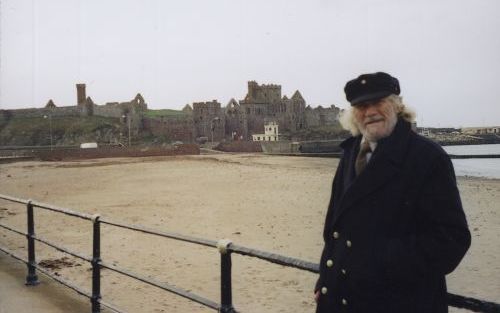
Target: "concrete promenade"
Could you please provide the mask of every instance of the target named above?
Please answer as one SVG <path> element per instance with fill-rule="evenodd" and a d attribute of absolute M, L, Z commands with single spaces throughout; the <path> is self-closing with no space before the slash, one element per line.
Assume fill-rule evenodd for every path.
<path fill-rule="evenodd" d="M 39 276 L 40 284 L 34 287 L 29 287 L 24 284 L 27 271 L 24 264 L 0 252 L 0 313 L 31 313 L 35 312 L 40 313 L 65 313 L 69 312 L 76 313 L 89 313 L 91 310 L 90 301 L 84 297 L 54 281 L 40 274 Z"/>

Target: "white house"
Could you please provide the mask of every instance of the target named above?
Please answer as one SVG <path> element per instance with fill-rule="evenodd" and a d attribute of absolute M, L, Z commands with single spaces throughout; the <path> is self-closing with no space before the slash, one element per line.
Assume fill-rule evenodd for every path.
<path fill-rule="evenodd" d="M 273 122 L 269 122 L 264 125 L 264 134 L 254 134 L 252 135 L 253 139 L 253 141 L 278 141 L 279 139 L 278 123 L 274 121 Z"/>

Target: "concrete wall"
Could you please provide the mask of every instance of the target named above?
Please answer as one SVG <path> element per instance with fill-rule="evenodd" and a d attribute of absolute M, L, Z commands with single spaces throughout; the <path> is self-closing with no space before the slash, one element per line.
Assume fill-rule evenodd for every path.
<path fill-rule="evenodd" d="M 287 153 L 298 152 L 298 149 L 293 150 L 292 148 L 294 145 L 289 141 L 277 141 L 273 142 L 269 141 L 264 141 L 266 142 L 261 142 L 261 146 L 264 153 Z M 298 143 L 294 146 L 298 147 Z"/>

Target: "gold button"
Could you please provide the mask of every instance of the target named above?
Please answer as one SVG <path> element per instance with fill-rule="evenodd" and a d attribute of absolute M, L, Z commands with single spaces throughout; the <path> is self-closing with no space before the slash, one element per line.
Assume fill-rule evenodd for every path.
<path fill-rule="evenodd" d="M 346 299 L 342 299 L 342 303 L 343 305 L 347 305 L 348 304 Z"/>
<path fill-rule="evenodd" d="M 333 265 L 333 260 L 329 259 L 326 263 L 327 267 L 332 267 Z"/>
<path fill-rule="evenodd" d="M 327 292 L 327 288 L 326 287 L 322 287 L 321 289 L 321 293 L 324 294 L 328 293 Z"/>
<path fill-rule="evenodd" d="M 333 234 L 333 238 L 336 239 L 340 238 L 339 237 L 339 233 L 335 231 Z"/>
<path fill-rule="evenodd" d="M 351 248 L 350 247 L 352 246 L 352 242 L 349 240 L 347 240 L 346 243 L 347 247 Z"/>
<path fill-rule="evenodd" d="M 347 270 L 343 269 L 341 270 L 342 274 L 346 275 L 346 271 Z"/>

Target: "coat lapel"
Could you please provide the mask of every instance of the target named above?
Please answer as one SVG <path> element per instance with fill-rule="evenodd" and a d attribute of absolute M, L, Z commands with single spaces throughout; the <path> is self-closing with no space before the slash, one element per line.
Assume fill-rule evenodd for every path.
<path fill-rule="evenodd" d="M 332 221 L 333 226 L 338 219 L 347 209 L 368 196 L 386 184 L 396 175 L 401 171 L 401 165 L 407 152 L 409 134 L 411 130 L 410 124 L 402 120 L 399 120 L 393 132 L 390 136 L 379 141 L 377 148 L 370 161 L 363 172 L 348 186 L 337 204 L 334 213 Z M 351 140 L 344 155 L 349 155 L 352 159 L 348 164 L 352 167 L 354 162 L 352 160 L 355 159 L 360 139 L 356 140 Z M 348 168 L 348 172 L 354 170 Z"/>

